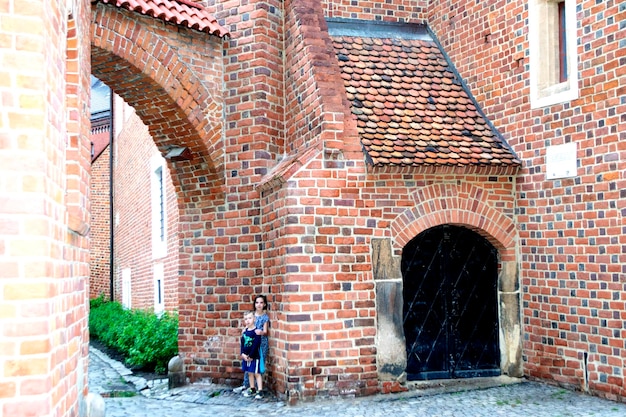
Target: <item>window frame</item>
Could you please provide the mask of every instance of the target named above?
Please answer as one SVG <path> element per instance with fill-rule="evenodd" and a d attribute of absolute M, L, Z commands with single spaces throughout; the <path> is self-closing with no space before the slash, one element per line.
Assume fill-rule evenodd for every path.
<path fill-rule="evenodd" d="M 530 94 L 531 108 L 540 108 L 573 100 L 579 97 L 578 78 L 576 0 L 529 0 L 529 41 L 530 75 Z M 564 20 L 559 19 L 559 3 L 563 3 L 564 11 Z M 564 63 L 566 68 L 562 71 Z"/>

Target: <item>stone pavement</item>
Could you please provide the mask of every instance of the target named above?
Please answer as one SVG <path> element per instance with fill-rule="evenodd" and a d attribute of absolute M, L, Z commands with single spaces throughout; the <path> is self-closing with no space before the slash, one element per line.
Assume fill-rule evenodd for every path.
<path fill-rule="evenodd" d="M 89 380 L 90 392 L 104 396 L 106 417 L 245 417 L 251 416 L 308 417 L 369 417 L 408 416 L 431 417 L 592 417 L 626 417 L 626 405 L 535 382 L 514 381 L 506 378 L 494 378 L 456 384 L 446 387 L 432 383 L 426 388 L 418 383 L 407 393 L 345 399 L 333 398 L 290 406 L 272 397 L 256 400 L 232 393 L 231 388 L 208 383 L 196 383 L 168 391 L 166 379 L 150 381 L 135 376 L 124 366 L 91 347 L 90 351 Z"/>

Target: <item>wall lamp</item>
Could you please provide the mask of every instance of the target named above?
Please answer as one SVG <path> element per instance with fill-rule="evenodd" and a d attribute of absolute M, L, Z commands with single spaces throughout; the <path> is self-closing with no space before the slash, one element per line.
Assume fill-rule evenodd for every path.
<path fill-rule="evenodd" d="M 182 161 L 191 159 L 191 152 L 188 147 L 173 146 L 168 148 L 164 158 L 169 160 L 176 161 Z"/>

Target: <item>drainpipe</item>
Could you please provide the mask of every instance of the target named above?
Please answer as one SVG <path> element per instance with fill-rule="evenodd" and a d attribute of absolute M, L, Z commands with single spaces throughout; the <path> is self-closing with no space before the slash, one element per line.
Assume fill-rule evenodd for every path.
<path fill-rule="evenodd" d="M 115 301 L 114 292 L 114 273 L 115 269 L 114 256 L 114 204 L 113 195 L 114 175 L 113 177 L 114 169 L 114 138 L 115 134 L 114 115 L 114 106 L 113 92 L 109 87 L 110 103 L 110 135 L 109 142 L 110 152 L 109 182 L 109 206 L 110 228 L 110 273 L 110 301 Z"/>

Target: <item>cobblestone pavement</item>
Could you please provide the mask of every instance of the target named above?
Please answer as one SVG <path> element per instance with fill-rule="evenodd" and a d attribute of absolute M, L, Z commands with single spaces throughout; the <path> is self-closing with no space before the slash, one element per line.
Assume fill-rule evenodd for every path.
<path fill-rule="evenodd" d="M 469 389 L 470 385 L 458 385 L 455 390 L 413 389 L 406 393 L 347 399 L 336 398 L 289 406 L 273 397 L 255 400 L 232 393 L 231 388 L 207 383 L 190 384 L 185 387 L 167 390 L 167 379 L 151 381 L 136 377 L 122 365 L 93 348 L 90 349 L 89 384 L 91 392 L 105 396 L 105 417 L 247 417 L 251 416 L 346 417 L 369 417 L 408 416 L 431 417 L 592 417 L 626 417 L 626 405 L 535 382 L 507 383 L 503 380 L 494 379 L 497 386 Z"/>

